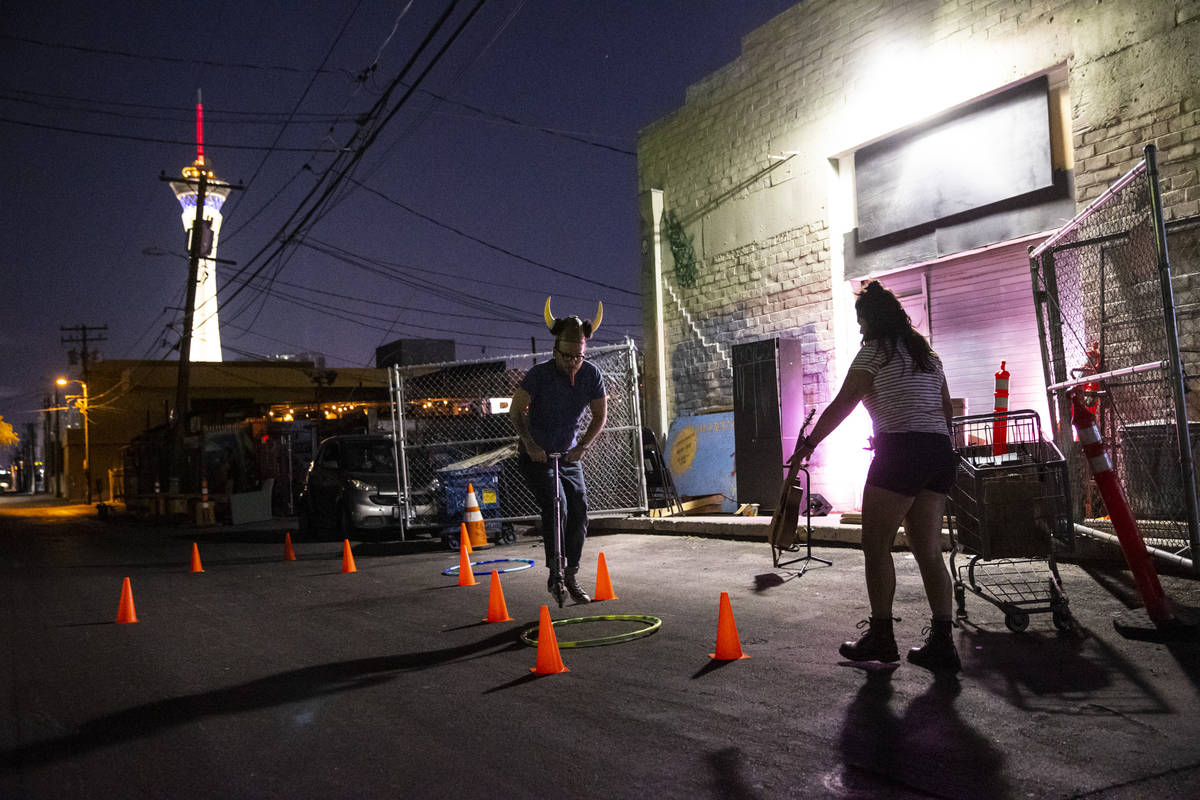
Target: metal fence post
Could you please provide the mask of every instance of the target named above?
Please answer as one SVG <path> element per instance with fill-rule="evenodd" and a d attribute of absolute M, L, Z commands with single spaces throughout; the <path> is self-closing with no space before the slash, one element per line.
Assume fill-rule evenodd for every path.
<path fill-rule="evenodd" d="M 1195 557 L 1200 547 L 1200 526 L 1194 477 L 1194 467 L 1185 393 L 1185 376 L 1179 344 L 1177 323 L 1171 277 L 1164 215 L 1158 176 L 1155 145 L 1151 144 L 1144 148 L 1147 169 L 1162 306 L 1170 368 L 1170 380 L 1174 403 L 1178 451 L 1181 469 L 1184 479 L 1182 489 L 1188 516 L 1189 536 L 1194 574 L 1200 575 L 1200 559 Z"/>

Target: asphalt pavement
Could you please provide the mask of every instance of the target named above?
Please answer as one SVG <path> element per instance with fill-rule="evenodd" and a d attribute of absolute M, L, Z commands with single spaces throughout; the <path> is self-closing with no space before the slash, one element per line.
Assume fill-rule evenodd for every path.
<path fill-rule="evenodd" d="M 400 798 L 917 798 L 1193 798 L 1200 792 L 1200 643 L 1192 639 L 1157 641 L 1131 637 L 1113 625 L 1139 603 L 1130 575 L 1114 560 L 1059 563 L 1073 624 L 1063 631 L 1052 613 L 1031 613 L 1025 632 L 1013 633 L 997 605 L 968 590 L 956 638 L 965 667 L 958 678 L 939 678 L 906 662 L 894 667 L 852 665 L 836 649 L 867 614 L 860 550 L 851 542 L 814 541 L 815 561 L 775 569 L 763 538 L 741 535 L 597 523 L 585 549 L 581 583 L 592 591 L 603 551 L 616 600 L 558 608 L 548 593 L 541 541 L 522 529 L 516 543 L 475 552 L 476 586 L 458 586 L 459 556 L 437 540 L 352 540 L 355 572 L 344 572 L 343 543 L 333 532 L 293 542 L 297 560 L 284 560 L 284 537 L 295 521 L 201 528 L 135 522 L 118 513 L 101 522 L 90 507 L 11 496 L 0 501 L 0 636 L 4 712 L 0 721 L 0 797 L 7 798 Z M 920 642 L 928 612 L 914 561 L 897 549 L 897 635 L 902 649 Z M 539 611 L 547 603 L 565 673 L 535 675 L 540 650 L 519 637 L 537 638 Z M 715 660 L 722 593 L 727 593 L 741 660 Z M 1168 594 L 1181 608 L 1200 606 L 1200 587 L 1193 578 L 1159 571 Z M 487 623 L 492 569 L 497 570 L 510 621 Z M 125 577 L 129 577 L 138 623 L 115 623 Z M 1006 566 L 1007 583 L 1018 573 L 1040 586 L 1044 561 Z M 205 571 L 190 573 L 193 542 Z"/>

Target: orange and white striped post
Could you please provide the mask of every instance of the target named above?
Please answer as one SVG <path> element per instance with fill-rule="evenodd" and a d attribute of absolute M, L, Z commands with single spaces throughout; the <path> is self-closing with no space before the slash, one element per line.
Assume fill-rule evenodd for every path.
<path fill-rule="evenodd" d="M 994 414 L 1006 414 L 1009 409 L 1009 386 L 1010 374 L 1005 368 L 1006 361 L 1002 360 L 999 371 L 995 373 Z M 993 424 L 993 456 L 999 456 L 1007 453 L 1007 419 L 996 419 Z"/>
<path fill-rule="evenodd" d="M 1071 391 L 1072 409 L 1072 423 L 1102 497 L 1126 560 L 1145 605 L 1148 616 L 1158 626 L 1175 621 L 1172 606 L 1163 589 L 1136 522 L 1129 508 L 1125 492 L 1116 477 L 1094 415 L 1085 404 L 1078 389 Z"/>

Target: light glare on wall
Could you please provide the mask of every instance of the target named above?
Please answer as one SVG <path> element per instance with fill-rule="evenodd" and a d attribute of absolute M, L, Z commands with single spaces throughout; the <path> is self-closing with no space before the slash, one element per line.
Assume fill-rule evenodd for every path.
<path fill-rule="evenodd" d="M 978 95 L 990 85 L 988 75 L 991 71 L 987 52 L 973 52 L 968 56 L 952 49 L 919 47 L 910 41 L 877 47 L 868 59 L 857 86 L 858 96 L 864 101 L 855 105 L 859 130 L 873 134 L 868 138 L 876 138 L 919 122 Z"/>

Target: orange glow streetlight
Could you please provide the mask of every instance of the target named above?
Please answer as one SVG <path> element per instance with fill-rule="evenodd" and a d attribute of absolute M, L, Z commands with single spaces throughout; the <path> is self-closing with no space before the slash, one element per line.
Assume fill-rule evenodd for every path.
<path fill-rule="evenodd" d="M 83 418 L 85 446 L 83 462 L 83 468 L 86 486 L 86 499 L 89 506 L 92 501 L 92 490 L 90 466 L 89 418 L 88 413 L 88 387 L 84 381 L 75 379 L 57 378 L 56 383 L 61 386 L 65 386 L 71 383 L 78 383 L 82 388 L 82 396 L 67 395 L 67 400 L 76 399 L 76 405 L 81 411 Z"/>

